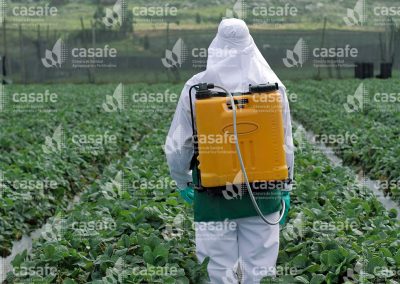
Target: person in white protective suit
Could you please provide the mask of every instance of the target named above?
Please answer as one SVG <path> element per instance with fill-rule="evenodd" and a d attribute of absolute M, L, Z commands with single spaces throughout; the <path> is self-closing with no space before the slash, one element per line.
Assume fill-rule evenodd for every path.
<path fill-rule="evenodd" d="M 214 196 L 194 190 L 191 185 L 192 179 L 191 162 L 194 155 L 189 94 L 190 87 L 199 83 L 211 83 L 222 86 L 231 92 L 247 92 L 250 84 L 278 83 L 281 96 L 284 129 L 285 149 L 293 149 L 292 129 L 289 106 L 285 87 L 270 67 L 256 46 L 244 21 L 236 19 L 223 19 L 219 26 L 218 31 L 208 50 L 208 57 L 206 70 L 192 77 L 185 85 L 182 91 L 166 142 L 166 155 L 172 178 L 176 181 L 181 196 L 189 203 L 194 202 L 194 216 L 196 231 L 196 248 L 197 256 L 200 262 L 209 256 L 208 272 L 211 283 L 259 283 L 263 277 L 276 275 L 276 264 L 279 248 L 279 225 L 267 225 L 257 214 L 248 195 L 240 199 L 229 200 L 220 196 Z M 285 186 L 283 194 L 277 199 L 259 201 L 259 206 L 264 216 L 270 220 L 278 220 L 281 207 L 281 199 L 286 203 L 285 216 L 289 209 L 291 184 Z M 289 170 L 289 178 L 293 180 L 294 157 L 293 151 L 286 151 L 286 160 Z"/>

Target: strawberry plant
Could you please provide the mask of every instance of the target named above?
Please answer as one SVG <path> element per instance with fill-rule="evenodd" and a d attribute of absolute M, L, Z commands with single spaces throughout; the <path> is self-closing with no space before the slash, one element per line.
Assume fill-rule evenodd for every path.
<path fill-rule="evenodd" d="M 368 80 L 364 81 L 354 80 L 337 80 L 290 82 L 286 86 L 298 96 L 297 101 L 292 103 L 291 106 L 295 119 L 299 120 L 304 126 L 314 132 L 317 140 L 323 140 L 332 146 L 345 163 L 357 167 L 373 178 L 380 181 L 385 194 L 390 194 L 392 198 L 400 200 L 400 166 L 400 134 L 398 126 L 400 122 L 400 101 L 398 93 L 398 80 L 393 79 L 389 81 L 381 80 Z M 345 139 L 346 135 L 354 139 Z"/>
<path fill-rule="evenodd" d="M 53 92 L 60 94 L 57 103 L 46 106 L 46 110 L 53 108 L 54 112 L 40 111 L 23 113 L 23 120 L 20 112 L 15 111 L 16 107 L 22 108 L 24 104 L 7 101 L 4 111 L 0 113 L 0 149 L 2 153 L 0 160 L 0 206 L 0 255 L 5 256 L 10 254 L 12 241 L 17 240 L 45 223 L 46 219 L 54 215 L 57 210 L 67 208 L 72 198 L 92 183 L 101 173 L 105 165 L 116 159 L 121 158 L 133 143 L 137 142 L 143 135 L 152 131 L 155 125 L 152 112 L 125 111 L 109 112 L 105 111 L 106 95 L 113 93 L 115 86 L 83 86 L 61 85 L 52 87 Z M 7 97 L 24 92 L 33 92 L 50 87 L 40 86 L 31 87 L 11 86 L 7 88 Z M 139 85 L 135 88 L 126 88 L 126 94 L 144 91 L 145 85 Z M 132 107 L 128 101 L 126 108 Z"/>
<path fill-rule="evenodd" d="M 32 253 L 23 252 L 13 260 L 13 270 L 7 276 L 7 283 L 202 283 L 206 277 L 207 258 L 202 264 L 196 261 L 192 209 L 179 198 L 175 185 L 171 180 L 162 150 L 174 105 L 156 105 L 160 108 L 148 115 L 115 115 L 115 120 L 108 119 L 109 124 L 118 127 L 131 123 L 137 126 L 140 135 L 128 143 L 125 153 L 104 163 L 92 180 L 87 182 L 79 203 L 68 209 L 63 206 L 57 206 L 42 234 L 42 238 L 34 242 Z M 387 212 L 368 190 L 357 185 L 355 178 L 347 168 L 332 166 L 326 157 L 306 143 L 296 150 L 296 185 L 293 195 L 293 203 L 287 224 L 281 231 L 280 250 L 277 269 L 278 277 L 274 279 L 264 279 L 265 283 L 385 283 L 398 283 L 400 279 L 395 273 L 400 265 L 400 226 L 394 211 Z M 143 86 L 130 88 L 140 91 L 166 88 L 160 85 L 151 87 Z M 23 273 L 27 271 L 41 271 L 47 266 L 49 273 Z M 180 86 L 167 86 L 178 93 Z M 294 107 L 297 113 L 302 104 Z"/>
<path fill-rule="evenodd" d="M 200 283 L 205 276 L 207 261 L 202 264 L 196 262 L 193 237 L 191 210 L 180 200 L 170 179 L 163 190 L 154 191 L 150 185 L 168 175 L 161 146 L 165 138 L 165 130 L 154 132 L 144 137 L 139 144 L 133 146 L 123 159 L 116 161 L 105 168 L 102 175 L 82 196 L 82 201 L 63 217 L 59 237 L 54 225 L 47 234 L 55 238 L 47 237 L 35 244 L 34 252 L 30 257 L 23 253 L 13 263 L 15 272 L 9 274 L 8 281 L 16 281 L 14 277 L 20 275 L 21 269 L 30 265 L 37 267 L 44 265 L 55 268 L 57 273 L 46 280 L 42 277 L 19 277 L 18 282 L 47 281 L 58 283 L 110 283 L 162 283 Z M 83 224 L 96 220 L 101 223 L 111 219 L 116 225 L 112 231 L 106 227 L 102 230 L 89 231 L 77 229 L 76 223 Z M 153 114 L 154 121 L 166 127 L 167 122 L 162 115 Z M 119 182 L 115 182 L 118 176 L 122 177 Z M 161 271 L 162 275 L 154 271 Z"/>

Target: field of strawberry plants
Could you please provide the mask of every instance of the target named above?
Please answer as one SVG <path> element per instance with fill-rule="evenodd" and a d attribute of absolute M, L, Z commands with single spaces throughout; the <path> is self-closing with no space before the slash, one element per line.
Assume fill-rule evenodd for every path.
<path fill-rule="evenodd" d="M 368 80 L 364 81 L 356 80 L 338 80 L 316 81 L 310 80 L 287 83 L 288 88 L 297 94 L 297 102 L 291 104 L 294 117 L 308 129 L 312 130 L 316 134 L 315 138 L 333 147 L 338 155 L 348 164 L 358 167 L 373 178 L 380 181 L 382 190 L 394 199 L 400 200 L 400 106 L 399 80 Z"/>
<path fill-rule="evenodd" d="M 4 173 L 2 190 L 5 198 L 1 200 L 1 242 L 3 254 L 10 249 L 10 242 L 38 227 L 47 220 L 40 239 L 34 242 L 32 253 L 23 252 L 14 259 L 12 271 L 8 273 L 6 283 L 201 283 L 206 277 L 207 258 L 203 263 L 198 263 L 195 256 L 192 208 L 181 200 L 170 177 L 162 149 L 175 105 L 174 100 L 156 101 L 139 107 L 132 102 L 132 93 L 154 93 L 168 88 L 170 93 L 179 93 L 181 86 L 173 85 L 125 86 L 122 96 L 115 96 L 114 86 L 53 86 L 60 94 L 60 104 L 64 107 L 53 113 L 24 113 L 24 117 L 17 113 L 4 113 L 0 115 L 2 133 L 0 149 L 9 152 L 0 158 L 0 168 Z M 327 158 L 305 142 L 296 151 L 295 189 L 293 193 L 293 203 L 288 222 L 282 229 L 277 279 L 265 279 L 264 283 L 400 283 L 400 224 L 394 211 L 387 211 L 366 188 L 360 187 L 349 169 L 332 166 Z M 369 116 L 339 112 L 333 120 L 334 111 L 342 106 L 342 98 L 337 97 L 329 109 L 313 101 L 325 101 L 318 85 L 324 83 L 332 90 L 357 87 L 358 82 L 348 81 L 348 87 L 332 83 L 308 81 L 299 85 L 295 83 L 288 84 L 291 90 L 299 95 L 299 101 L 291 104 L 295 117 L 318 133 L 318 129 L 332 131 L 347 119 L 355 117 L 351 124 L 354 129 L 361 129 L 367 123 L 364 130 L 371 133 L 363 139 L 373 139 L 371 126 L 382 115 L 381 124 L 394 131 L 391 121 L 383 118 L 386 113 L 375 111 Z M 75 134 L 98 134 L 106 131 L 117 136 L 117 142 L 100 151 L 79 152 L 72 139 Z M 22 178 L 43 181 L 46 177 L 59 181 L 55 189 L 11 188 L 13 179 Z M 56 140 L 53 134 L 61 123 L 64 130 L 65 141 L 59 151 L 46 142 L 46 135 Z M 117 112 L 108 112 L 104 102 L 112 105 L 113 100 L 105 98 L 114 93 L 114 101 L 123 96 L 125 103 Z M 350 157 L 353 150 L 362 160 L 366 149 L 343 145 L 343 153 Z M 70 208 L 66 208 L 70 200 L 77 192 L 81 193 L 80 201 Z M 11 135 L 11 127 L 21 128 L 18 138 Z M 316 118 L 323 125 L 317 128 L 317 120 L 307 123 L 307 116 Z M 400 117 L 392 115 L 393 126 Z M 381 163 L 383 169 L 390 164 Z M 395 174 L 384 177 L 394 178 Z"/>
<path fill-rule="evenodd" d="M 40 227 L 58 208 L 65 209 L 73 197 L 97 179 L 105 166 L 113 160 L 122 157 L 132 144 L 154 128 L 154 121 L 149 119 L 154 115 L 150 112 L 131 111 L 122 113 L 106 111 L 112 108 L 107 105 L 106 95 L 112 96 L 116 86 L 107 86 L 95 88 L 88 86 L 63 86 L 50 86 L 51 92 L 57 96 L 56 101 L 49 101 L 34 105 L 39 109 L 30 109 L 32 104 L 22 101 L 23 93 L 45 93 L 48 86 L 36 86 L 31 89 L 25 87 L 11 86 L 6 89 L 8 101 L 4 104 L 4 111 L 0 113 L 0 150 L 2 154 L 0 158 L 0 182 L 0 255 L 7 256 L 10 252 L 12 240 L 17 240 L 34 229 Z M 140 86 L 133 90 L 127 87 L 125 92 L 141 92 Z"/>

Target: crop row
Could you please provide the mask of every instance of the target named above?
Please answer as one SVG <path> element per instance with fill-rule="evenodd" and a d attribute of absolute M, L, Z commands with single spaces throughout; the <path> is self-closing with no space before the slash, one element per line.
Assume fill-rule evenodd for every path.
<path fill-rule="evenodd" d="M 102 104 L 106 101 L 105 95 L 101 96 L 102 91 L 111 95 L 115 87 L 74 86 L 66 89 L 64 95 L 60 96 L 59 107 L 52 113 L 40 112 L 17 113 L 14 109 L 5 109 L 0 118 L 2 122 L 1 151 L 5 151 L 0 160 L 0 239 L 0 252 L 4 257 L 10 253 L 12 242 L 42 225 L 48 217 L 53 216 L 57 208 L 66 209 L 72 197 L 82 191 L 100 175 L 105 165 L 109 164 L 112 160 L 122 157 L 132 144 L 137 141 L 145 134 L 152 131 L 156 124 L 152 119 L 153 113 L 142 108 L 141 112 L 133 110 L 136 106 L 132 104 L 125 105 L 125 109 L 115 112 L 106 112 Z M 129 86 L 124 92 L 134 91 Z M 9 92 L 13 93 L 17 92 L 18 88 Z M 21 109 L 21 104 L 15 104 Z"/>
<path fill-rule="evenodd" d="M 280 283 L 398 283 L 399 279 L 398 268 L 400 264 L 400 223 L 396 218 L 397 214 L 395 210 L 387 211 L 368 189 L 358 185 L 356 178 L 347 167 L 334 167 L 323 153 L 316 151 L 309 143 L 304 143 L 301 150 L 296 152 L 296 186 L 293 192 L 293 205 L 289 215 L 290 221 L 281 232 L 280 253 L 278 259 L 278 266 L 284 275 L 279 279 Z"/>
<path fill-rule="evenodd" d="M 113 162 L 103 170 L 103 174 L 83 193 L 80 203 L 67 212 L 60 211 L 51 221 L 49 227 L 43 232 L 43 238 L 35 243 L 31 254 L 21 253 L 13 262 L 14 270 L 8 276 L 8 282 L 29 283 L 40 281 L 47 283 L 169 283 L 200 283 L 204 279 L 207 262 L 200 264 L 196 262 L 194 249 L 193 210 L 178 197 L 175 186 L 170 179 L 162 148 L 169 122 L 164 116 L 155 114 L 152 119 L 158 123 L 156 128 L 130 149 L 122 159 Z M 296 185 L 293 194 L 293 204 L 288 223 L 282 230 L 280 252 L 277 269 L 278 278 L 266 282 L 295 283 L 343 283 L 347 280 L 353 283 L 396 283 L 400 280 L 396 269 L 400 264 L 400 226 L 393 211 L 387 212 L 371 193 L 357 185 L 354 176 L 345 168 L 332 166 L 324 155 L 315 151 L 305 142 L 296 152 Z M 32 273 L 43 270 L 48 267 L 48 274 Z"/>
<path fill-rule="evenodd" d="M 385 193 L 389 193 L 395 199 L 400 199 L 400 140 L 400 130 L 398 126 L 400 122 L 400 97 L 398 93 L 398 80 L 385 81 L 377 80 L 360 81 L 356 80 L 335 80 L 319 82 L 312 80 L 287 84 L 289 89 L 297 94 L 297 101 L 291 104 L 295 118 L 307 128 L 313 131 L 316 135 L 315 139 L 326 143 L 333 147 L 338 155 L 349 165 L 356 166 L 375 179 L 379 180 Z"/>
<path fill-rule="evenodd" d="M 13 263 L 15 272 L 9 274 L 8 282 L 30 283 L 38 281 L 61 283 L 200 283 L 204 279 L 206 262 L 202 266 L 196 262 L 194 248 L 192 222 L 188 208 L 178 197 L 173 184 L 169 178 L 162 147 L 165 139 L 165 130 L 156 130 L 142 138 L 141 142 L 133 146 L 124 158 L 113 163 L 106 167 L 101 177 L 82 195 L 81 202 L 70 211 L 51 219 L 51 226 L 43 234 L 44 238 L 36 243 L 31 258 L 22 253 Z M 52 268 L 55 273 L 46 277 L 25 277 L 21 271 L 38 270 L 46 266 Z M 158 124 L 165 128 L 168 123 L 159 117 Z M 88 224 L 95 224 L 94 228 Z M 17 279 L 12 278 L 17 275 Z"/>

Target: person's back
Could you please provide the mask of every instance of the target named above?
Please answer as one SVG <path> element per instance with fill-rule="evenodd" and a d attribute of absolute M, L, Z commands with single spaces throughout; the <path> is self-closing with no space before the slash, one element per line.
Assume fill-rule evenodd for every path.
<path fill-rule="evenodd" d="M 234 276 L 239 265 L 242 272 L 242 283 L 258 283 L 265 275 L 275 275 L 275 267 L 279 249 L 279 225 L 267 225 L 257 214 L 248 194 L 244 194 L 237 198 L 227 198 L 226 195 L 194 190 L 193 185 L 192 171 L 198 173 L 192 161 L 194 155 L 193 134 L 189 89 L 193 86 L 200 83 L 210 83 L 224 87 L 230 92 L 239 93 L 248 92 L 249 86 L 268 83 L 277 83 L 279 88 L 284 134 L 284 144 L 281 148 L 285 150 L 289 180 L 293 180 L 294 157 L 290 113 L 284 85 L 274 73 L 257 48 L 246 25 L 242 20 L 232 19 L 226 19 L 221 22 L 217 35 L 209 47 L 208 54 L 207 69 L 191 78 L 184 86 L 166 142 L 166 155 L 172 178 L 176 181 L 182 197 L 190 203 L 194 201 L 194 218 L 196 226 L 196 248 L 199 261 L 203 261 L 207 256 L 211 257 L 208 268 L 211 283 L 223 283 Z M 263 215 L 270 220 L 277 220 L 281 208 L 282 192 L 279 188 L 263 192 L 263 199 L 258 200 L 258 205 Z M 286 185 L 284 189 L 284 199 L 288 210 L 290 185 Z M 192 116 L 196 117 L 196 111 L 194 107 Z"/>

